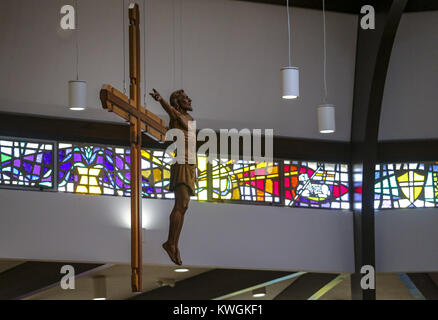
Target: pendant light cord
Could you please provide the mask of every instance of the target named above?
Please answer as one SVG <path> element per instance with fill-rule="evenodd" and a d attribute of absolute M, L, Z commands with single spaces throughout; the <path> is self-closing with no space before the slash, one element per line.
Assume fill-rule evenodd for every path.
<path fill-rule="evenodd" d="M 75 0 L 76 14 L 76 26 L 75 24 L 76 32 L 75 30 L 76 36 L 76 80 L 79 80 L 79 43 L 78 30 L 79 32 L 78 23 L 78 2 L 79 1 Z"/>
<path fill-rule="evenodd" d="M 290 22 L 290 15 L 289 4 L 289 0 L 287 0 L 287 10 L 288 28 L 288 52 L 289 68 L 291 65 L 291 39 Z"/>
<path fill-rule="evenodd" d="M 175 19 L 176 15 L 175 10 L 175 0 L 172 0 L 173 21 L 173 88 L 175 91 L 176 81 L 176 47 L 175 43 L 176 39 L 175 33 L 176 35 L 176 26 Z"/>
<path fill-rule="evenodd" d="M 325 0 L 322 0 L 323 12 L 323 37 L 324 45 L 323 43 L 324 49 L 324 58 L 323 62 L 324 68 L 324 103 L 326 103 L 328 94 L 326 73 L 327 65 L 327 54 L 326 35 L 326 19 L 325 4 Z"/>
<path fill-rule="evenodd" d="M 126 49 L 125 30 L 125 0 L 122 0 L 122 25 L 123 45 L 123 91 L 126 96 L 127 87 L 126 89 Z"/>
<path fill-rule="evenodd" d="M 180 58 L 180 82 L 181 80 L 180 88 L 183 89 L 183 0 L 180 0 L 180 49 L 181 53 Z"/>

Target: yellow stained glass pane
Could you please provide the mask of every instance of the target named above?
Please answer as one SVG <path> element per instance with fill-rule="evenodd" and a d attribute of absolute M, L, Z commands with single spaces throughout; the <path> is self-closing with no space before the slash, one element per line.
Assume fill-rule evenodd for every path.
<path fill-rule="evenodd" d="M 159 169 L 154 169 L 153 172 L 154 178 L 154 182 L 157 182 L 162 180 L 161 170 Z"/>
<path fill-rule="evenodd" d="M 82 176 L 79 183 L 81 185 L 88 185 L 88 176 Z"/>
<path fill-rule="evenodd" d="M 141 153 L 142 157 L 147 158 L 145 159 L 150 159 L 151 155 L 150 157 L 150 153 L 144 150 L 142 150 Z"/>
<path fill-rule="evenodd" d="M 402 176 L 400 176 L 397 178 L 399 182 L 408 182 L 409 178 L 409 174 L 407 173 L 403 174 Z"/>
<path fill-rule="evenodd" d="M 98 186 L 97 178 L 95 177 L 89 177 L 89 185 L 92 186 Z M 91 188 L 90 189 L 91 191 Z"/>
<path fill-rule="evenodd" d="M 86 186 L 78 186 L 76 189 L 76 193 L 88 193 L 88 190 Z"/>
<path fill-rule="evenodd" d="M 143 170 L 142 172 L 142 176 L 146 178 L 148 178 L 151 174 L 151 170 L 149 169 L 147 170 Z"/>
<path fill-rule="evenodd" d="M 98 176 L 100 172 L 100 169 L 96 169 L 94 168 L 89 170 L 89 175 L 94 176 Z"/>
<path fill-rule="evenodd" d="M 265 189 L 266 187 L 266 192 L 272 194 L 273 192 L 273 184 L 272 180 L 268 179 L 265 184 L 266 184 Z"/>
<path fill-rule="evenodd" d="M 417 199 L 421 193 L 423 189 L 423 187 L 414 187 L 414 199 Z"/>
<path fill-rule="evenodd" d="M 87 175 L 88 173 L 88 168 L 80 167 L 78 167 L 78 173 L 81 175 Z"/>
<path fill-rule="evenodd" d="M 99 187 L 91 186 L 90 187 L 90 192 L 88 193 L 93 194 L 100 194 L 102 193 L 100 188 Z"/>
<path fill-rule="evenodd" d="M 154 156 L 152 162 L 159 165 L 162 165 L 162 161 L 155 157 Z"/>

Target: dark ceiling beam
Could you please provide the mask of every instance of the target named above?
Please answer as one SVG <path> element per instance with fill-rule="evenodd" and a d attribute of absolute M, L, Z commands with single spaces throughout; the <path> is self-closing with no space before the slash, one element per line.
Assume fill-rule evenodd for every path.
<path fill-rule="evenodd" d="M 130 145 L 129 138 L 129 126 L 124 124 L 102 122 L 28 115 L 0 112 L 0 136 L 70 142 L 124 146 L 128 147 Z M 274 157 L 278 159 L 301 160 L 311 160 L 341 162 L 347 163 L 350 155 L 350 146 L 349 142 L 317 140 L 283 137 L 276 136 L 274 139 Z M 145 136 L 144 137 L 142 146 L 146 148 L 165 149 L 170 143 L 159 143 Z M 240 150 L 242 150 L 242 139 L 240 139 Z M 262 150 L 264 150 L 264 139 L 262 139 Z M 220 149 L 219 144 L 220 142 L 218 137 L 218 152 Z M 199 147 L 203 142 L 198 142 Z"/>
<path fill-rule="evenodd" d="M 342 13 L 359 14 L 362 5 L 360 0 L 326 0 L 326 6 L 328 11 L 340 12 Z M 409 0 L 404 12 L 411 12 L 434 11 L 438 10 L 438 0 Z M 290 6 L 318 10 L 322 10 L 322 0 L 290 0 Z M 277 5 L 286 5 L 286 0 L 235 0 L 238 1 L 245 1 L 249 2 L 270 4 Z"/>
<path fill-rule="evenodd" d="M 351 204 L 354 214 L 355 273 L 351 277 L 352 299 L 376 300 L 375 289 L 362 289 L 360 285 L 362 275 L 360 271 L 362 266 L 369 265 L 375 267 L 374 185 L 375 181 L 375 167 L 377 162 L 378 146 L 378 136 L 382 103 L 388 67 L 395 37 L 407 0 L 367 0 L 359 3 L 363 5 L 373 5 L 376 13 L 376 30 L 363 30 L 358 22 L 355 76 L 351 133 L 352 150 L 350 168 L 350 184 L 354 193 L 351 197 Z"/>
<path fill-rule="evenodd" d="M 230 293 L 250 287 L 275 279 L 289 275 L 291 272 L 271 271 L 249 270 L 215 269 L 187 279 L 177 282 L 175 287 L 163 287 L 132 297 L 131 300 L 209 300 L 224 296 Z"/>
<path fill-rule="evenodd" d="M 274 300 L 307 300 L 313 295 L 333 280 L 339 275 L 335 274 L 314 273 L 306 273 L 295 280 L 285 289 L 274 298 Z"/>
<path fill-rule="evenodd" d="M 378 143 L 377 158 L 380 163 L 387 163 L 417 161 L 438 161 L 438 139 L 431 139 L 429 140 L 416 140 L 394 141 L 384 141 Z"/>
<path fill-rule="evenodd" d="M 129 125 L 114 123 L 60 118 L 0 112 L 0 136 L 19 138 L 88 143 L 115 145 L 129 147 Z M 274 154 L 277 159 L 348 162 L 350 158 L 350 142 L 305 139 L 274 136 Z M 438 157 L 438 140 L 406 140 L 404 141 L 386 141 L 378 143 L 378 153 L 377 158 L 379 163 L 390 162 L 419 161 L 436 161 Z M 143 140 L 143 147 L 161 149 L 166 147 L 168 143 L 160 144 L 145 136 Z M 355 148 L 360 149 L 360 145 L 356 144 Z"/>
<path fill-rule="evenodd" d="M 426 300 L 438 300 L 438 286 L 431 275 L 424 273 L 409 273 L 407 274 L 418 290 L 419 290 Z"/>
<path fill-rule="evenodd" d="M 58 285 L 64 275 L 60 273 L 62 266 L 66 265 L 70 265 L 74 267 L 76 277 L 80 277 L 99 270 L 105 265 L 99 264 L 73 263 L 42 262 L 26 262 L 0 273 L 0 300 L 9 300 L 22 299 L 30 296 L 52 287 Z"/>

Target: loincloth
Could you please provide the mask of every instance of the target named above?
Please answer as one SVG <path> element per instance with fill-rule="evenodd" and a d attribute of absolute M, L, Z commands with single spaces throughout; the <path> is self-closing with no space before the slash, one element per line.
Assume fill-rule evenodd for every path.
<path fill-rule="evenodd" d="M 183 184 L 187 186 L 189 190 L 189 194 L 194 197 L 195 193 L 196 169 L 196 164 L 180 164 L 176 163 L 171 166 L 170 181 L 169 190 L 174 191 L 176 187 Z"/>

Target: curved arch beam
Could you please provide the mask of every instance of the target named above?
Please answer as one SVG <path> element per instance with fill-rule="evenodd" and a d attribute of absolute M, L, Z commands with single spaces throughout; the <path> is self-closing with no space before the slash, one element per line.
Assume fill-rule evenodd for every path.
<path fill-rule="evenodd" d="M 360 270 L 363 265 L 375 266 L 374 198 L 374 183 L 375 167 L 377 160 L 378 134 L 383 97 L 388 67 L 397 30 L 408 0 L 369 0 L 361 1 L 362 5 L 372 5 L 375 9 L 376 26 L 375 30 L 363 30 L 360 25 L 360 17 L 359 15 L 356 60 L 356 66 L 351 133 L 352 152 L 351 157 L 351 183 L 355 192 L 351 200 L 352 208 L 354 208 L 355 272 L 351 278 L 352 299 L 376 300 L 375 289 L 363 290 L 360 285 L 361 275 Z"/>

